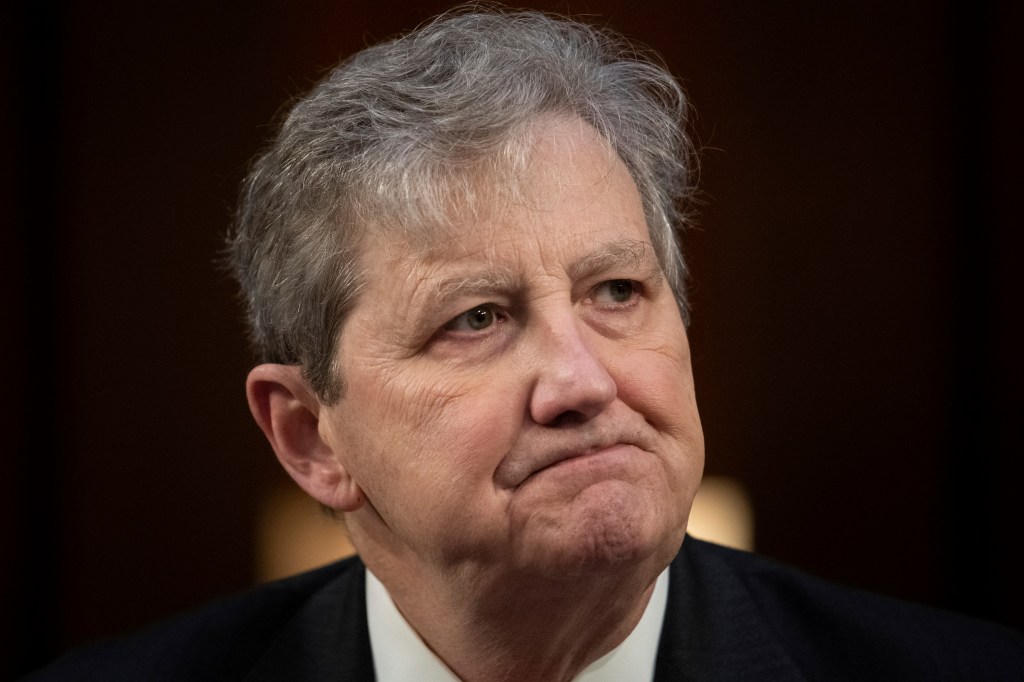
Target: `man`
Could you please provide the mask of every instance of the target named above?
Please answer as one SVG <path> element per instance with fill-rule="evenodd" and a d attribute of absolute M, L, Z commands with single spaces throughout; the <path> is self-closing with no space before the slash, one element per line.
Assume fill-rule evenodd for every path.
<path fill-rule="evenodd" d="M 246 181 L 231 252 L 263 361 L 248 376 L 250 409 L 286 470 L 309 495 L 343 518 L 360 557 L 243 595 L 129 640 L 79 654 L 49 672 L 89 679 L 414 680 L 866 679 L 1011 679 L 1024 673 L 1024 647 L 1016 634 L 833 587 L 767 561 L 683 538 L 704 457 L 686 334 L 685 272 L 676 235 L 685 221 L 689 168 L 684 95 L 671 77 L 616 38 L 583 25 L 532 13 L 456 12 L 393 42 L 364 50 L 337 68 L 295 108 Z"/>

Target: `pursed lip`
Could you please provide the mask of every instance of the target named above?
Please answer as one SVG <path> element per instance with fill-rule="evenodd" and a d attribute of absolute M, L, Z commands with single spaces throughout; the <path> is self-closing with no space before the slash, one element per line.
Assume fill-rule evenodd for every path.
<path fill-rule="evenodd" d="M 561 444 L 539 449 L 539 454 L 512 455 L 502 463 L 496 473 L 496 480 L 501 487 L 517 488 L 539 473 L 563 462 L 596 454 L 620 445 L 643 447 L 636 439 L 620 434 L 612 437 L 574 437 Z"/>

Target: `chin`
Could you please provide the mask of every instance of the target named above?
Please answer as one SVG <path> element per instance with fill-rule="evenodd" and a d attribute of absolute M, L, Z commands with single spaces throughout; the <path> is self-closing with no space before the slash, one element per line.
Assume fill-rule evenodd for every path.
<path fill-rule="evenodd" d="M 576 500 L 572 508 L 557 522 L 549 521 L 524 530 L 535 531 L 523 548 L 525 562 L 537 571 L 555 578 L 576 578 L 583 575 L 620 570 L 653 570 L 655 576 L 670 562 L 678 550 L 685 532 L 685 519 L 679 524 L 668 522 L 657 506 L 630 494 L 616 494 L 612 491 L 588 500 Z"/>

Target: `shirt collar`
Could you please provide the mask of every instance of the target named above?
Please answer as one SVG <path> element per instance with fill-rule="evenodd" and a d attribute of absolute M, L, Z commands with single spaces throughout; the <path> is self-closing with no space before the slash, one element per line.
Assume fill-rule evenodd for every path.
<path fill-rule="evenodd" d="M 366 599 L 369 633 L 377 682 L 400 682 L 411 679 L 427 682 L 459 682 L 459 678 L 431 651 L 399 612 L 383 584 L 367 568 L 366 577 Z M 617 682 L 624 679 L 653 680 L 658 645 L 667 601 L 669 576 L 667 568 L 658 578 L 651 598 L 639 623 L 621 644 L 590 665 L 576 678 L 576 682 Z"/>

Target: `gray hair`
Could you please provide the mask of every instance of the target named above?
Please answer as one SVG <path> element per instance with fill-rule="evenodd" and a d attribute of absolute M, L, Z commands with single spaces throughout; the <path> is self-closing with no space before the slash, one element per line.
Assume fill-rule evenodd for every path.
<path fill-rule="evenodd" d="M 446 215 L 482 204 L 479 192 L 497 192 L 517 170 L 529 129 L 546 116 L 573 116 L 594 127 L 624 162 L 639 190 L 653 247 L 686 319 L 685 269 L 677 234 L 688 221 L 691 146 L 685 131 L 687 104 L 680 86 L 666 70 L 614 34 L 578 22 L 534 12 L 468 11 L 449 13 L 400 38 L 361 51 L 339 65 L 292 109 L 269 148 L 255 160 L 244 183 L 228 255 L 246 301 L 252 338 L 264 361 L 299 365 L 322 402 L 329 404 L 340 398 L 342 386 L 333 358 L 343 322 L 355 303 L 363 278 L 358 257 L 369 238 L 392 228 L 408 231 L 442 223 Z"/>

